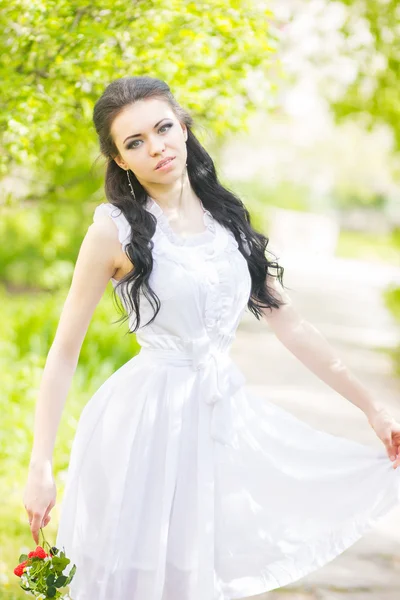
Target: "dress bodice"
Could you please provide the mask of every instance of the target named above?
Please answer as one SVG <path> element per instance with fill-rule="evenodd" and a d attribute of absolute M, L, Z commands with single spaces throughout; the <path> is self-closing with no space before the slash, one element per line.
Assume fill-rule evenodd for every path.
<path fill-rule="evenodd" d="M 140 297 L 141 325 L 137 332 L 137 339 L 142 346 L 149 345 L 167 349 L 171 343 L 179 346 L 205 335 L 212 339 L 221 336 L 233 340 L 237 326 L 247 305 L 251 288 L 251 279 L 246 260 L 239 250 L 238 245 L 232 232 L 217 222 L 203 206 L 205 230 L 199 233 L 192 234 L 185 238 L 173 231 L 163 210 L 152 198 L 148 198 L 146 209 L 156 217 L 157 224 L 153 239 L 153 269 L 148 282 L 159 298 L 161 305 L 159 313 L 150 325 L 145 324 L 153 317 L 154 309 L 141 291 Z M 94 217 L 106 213 L 112 218 L 117 227 L 122 248 L 124 249 L 130 240 L 130 225 L 121 211 L 110 203 L 103 203 L 96 207 Z M 130 321 L 130 327 L 135 320 L 132 315 Z M 113 286 L 117 286 L 117 281 L 112 279 Z"/>

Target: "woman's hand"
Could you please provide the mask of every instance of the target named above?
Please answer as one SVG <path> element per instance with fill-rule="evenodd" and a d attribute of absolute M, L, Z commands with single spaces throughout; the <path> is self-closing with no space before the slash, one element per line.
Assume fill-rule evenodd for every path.
<path fill-rule="evenodd" d="M 368 418 L 369 423 L 378 437 L 383 443 L 385 445 L 388 456 L 393 462 L 393 468 L 396 469 L 400 464 L 400 423 L 395 420 L 385 409 L 381 409 Z"/>
<path fill-rule="evenodd" d="M 50 513 L 51 509 L 55 506 L 57 493 L 52 471 L 52 467 L 48 461 L 38 465 L 32 465 L 29 469 L 28 478 L 23 497 L 23 501 L 28 515 L 32 536 L 37 545 L 39 542 L 39 530 L 47 525 L 51 518 Z"/>

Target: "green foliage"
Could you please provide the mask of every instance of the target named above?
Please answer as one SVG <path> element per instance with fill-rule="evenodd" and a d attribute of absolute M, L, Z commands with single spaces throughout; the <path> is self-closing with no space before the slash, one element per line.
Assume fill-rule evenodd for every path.
<path fill-rule="evenodd" d="M 356 24 L 361 20 L 367 25 L 371 38 L 371 42 L 360 42 L 358 46 L 350 45 L 353 59 L 355 50 L 360 59 L 358 75 L 346 92 L 345 96 L 333 103 L 332 107 L 337 119 L 342 120 L 350 115 L 359 117 L 369 130 L 378 123 L 383 123 L 389 126 L 393 133 L 396 151 L 400 151 L 400 46 L 398 42 L 400 13 L 398 0 L 341 0 L 350 10 L 348 19 L 342 28 L 345 35 L 355 40 L 354 33 Z M 389 292 L 387 299 L 388 308 L 397 316 L 400 312 L 400 289 Z M 393 252 L 397 254 L 397 265 L 400 246 L 399 234 L 393 233 Z M 400 346 L 394 354 L 394 359 L 400 374 Z"/>
<path fill-rule="evenodd" d="M 399 29 L 399 5 L 397 0 L 340 0 L 350 8 L 350 15 L 343 28 L 343 33 L 354 41 L 349 45 L 351 57 L 354 58 L 355 51 L 360 58 L 358 75 L 347 91 L 346 95 L 333 104 L 334 111 L 338 119 L 342 119 L 350 115 L 362 115 L 363 120 L 369 128 L 379 122 L 383 122 L 392 128 L 397 148 L 400 149 L 400 97 L 398 92 L 400 83 L 400 47 L 398 43 Z M 354 34 L 355 28 L 361 18 L 367 25 L 372 39 L 372 43 L 361 41 L 357 43 Z"/>
<path fill-rule="evenodd" d="M 248 77 L 259 70 L 266 75 L 271 69 L 277 38 L 272 25 L 272 14 L 265 3 L 248 4 L 245 0 L 216 0 L 199 3 L 170 0 L 123 2 L 119 0 L 95 0 L 89 3 L 78 0 L 17 0 L 11 3 L 3 2 L 0 16 L 1 80 L 8 83 L 1 88 L 2 109 L 0 118 L 1 144 L 0 164 L 3 174 L 11 163 L 29 164 L 48 171 L 62 164 L 79 139 L 85 139 L 86 156 L 93 151 L 95 141 L 90 122 L 94 103 L 110 80 L 129 75 L 146 75 L 165 79 L 179 100 L 202 122 L 219 135 L 227 130 L 234 131 L 243 125 L 243 120 L 255 103 L 248 90 Z"/>
<path fill-rule="evenodd" d="M 346 210 L 354 208 L 362 208 L 367 210 L 373 208 L 384 211 L 390 199 L 383 194 L 375 192 L 368 184 L 366 181 L 364 185 L 357 185 L 357 183 L 353 181 L 338 181 L 336 183 L 334 193 L 335 205 L 338 209 L 342 209 Z"/>
<path fill-rule="evenodd" d="M 39 205 L 35 203 L 25 205 L 24 210 L 16 208 L 7 208 L 2 211 L 2 218 L 0 222 L 0 234 L 3 241 L 0 250 L 0 279 L 9 283 L 13 289 L 28 288 L 51 290 L 63 288 L 70 282 L 78 248 L 84 236 L 86 228 L 82 223 L 82 214 L 83 210 L 73 205 L 61 207 L 55 203 L 46 202 Z"/>
<path fill-rule="evenodd" d="M 251 181 L 235 182 L 235 191 L 244 202 L 251 213 L 251 223 L 254 228 L 268 237 L 269 223 L 271 216 L 270 210 L 277 207 L 286 209 L 304 211 L 309 209 L 309 190 L 306 188 L 289 181 L 283 181 L 274 186 L 268 186 L 258 178 L 253 178 Z"/>
<path fill-rule="evenodd" d="M 400 288 L 391 287 L 393 288 L 388 289 L 385 294 L 385 298 L 387 306 L 391 309 L 391 311 L 400 323 Z"/>
<path fill-rule="evenodd" d="M 10 296 L 3 290 L 0 295 L 2 304 L 1 347 L 2 394 L 0 400 L 4 431 L 10 432 L 10 436 L 2 436 L 0 440 L 0 477 L 12 472 L 18 465 L 28 465 L 33 438 L 33 418 L 38 389 L 48 350 L 53 340 L 62 306 L 65 299 L 66 291 L 48 294 Z M 96 309 L 82 347 L 70 394 L 71 404 L 68 409 L 68 419 L 61 422 L 60 431 L 61 439 L 71 440 L 85 398 L 109 375 L 137 353 L 138 347 L 135 336 L 122 335 L 128 328 L 127 323 L 113 325 L 119 315 L 113 303 L 110 288 Z M 56 454 L 60 468 L 65 468 L 68 459 L 69 446 L 66 453 L 58 450 Z"/>
<path fill-rule="evenodd" d="M 389 309 L 395 318 L 400 324 L 400 288 L 392 286 L 385 292 L 384 296 L 384 300 L 388 309 Z M 391 349 L 389 353 L 395 366 L 395 375 L 400 376 L 400 345 L 399 345 L 393 349 Z"/>
<path fill-rule="evenodd" d="M 352 258 L 369 261 L 373 263 L 383 262 L 388 264 L 399 265 L 399 251 L 394 244 L 392 235 L 354 231 L 340 230 L 336 252 L 336 256 L 347 258 Z"/>

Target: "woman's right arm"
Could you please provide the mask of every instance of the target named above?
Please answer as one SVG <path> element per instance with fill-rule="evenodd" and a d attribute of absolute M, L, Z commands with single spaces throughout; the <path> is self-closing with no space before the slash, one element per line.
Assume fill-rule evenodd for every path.
<path fill-rule="evenodd" d="M 109 216 L 103 215 L 90 225 L 81 245 L 76 263 L 70 288 L 63 307 L 54 339 L 47 357 L 41 381 L 36 405 L 34 425 L 34 438 L 29 467 L 27 484 L 24 493 L 23 501 L 28 514 L 34 541 L 38 543 L 39 527 L 46 526 L 50 519 L 49 514 L 56 501 L 56 491 L 52 471 L 52 457 L 58 428 L 65 402 L 76 367 L 83 342 L 94 311 L 102 296 L 110 279 L 118 267 L 118 260 L 121 254 L 121 245 L 119 241 L 117 228 Z"/>

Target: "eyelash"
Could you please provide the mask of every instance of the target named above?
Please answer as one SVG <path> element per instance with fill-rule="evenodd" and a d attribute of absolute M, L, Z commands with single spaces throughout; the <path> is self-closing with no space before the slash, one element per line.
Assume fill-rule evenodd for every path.
<path fill-rule="evenodd" d="M 127 150 L 134 149 L 138 148 L 138 146 L 134 146 L 133 144 L 138 141 L 141 141 L 139 140 L 134 140 L 127 145 Z M 167 127 L 167 130 L 171 128 L 173 125 L 172 123 L 168 123 L 166 124 L 165 124 L 158 129 L 158 133 L 159 132 L 164 128 Z"/>

